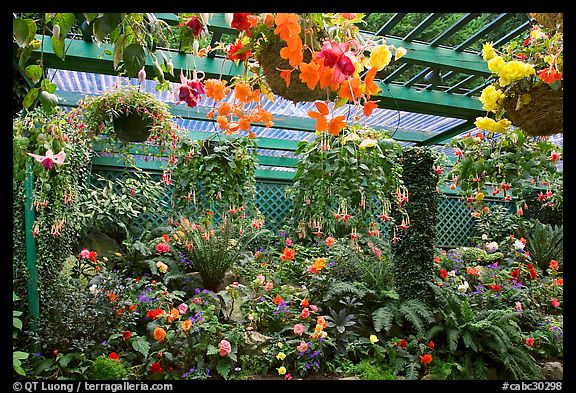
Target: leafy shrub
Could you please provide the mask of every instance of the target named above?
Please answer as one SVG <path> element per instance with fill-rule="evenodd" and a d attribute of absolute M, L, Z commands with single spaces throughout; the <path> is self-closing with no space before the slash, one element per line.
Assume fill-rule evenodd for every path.
<path fill-rule="evenodd" d="M 103 356 L 100 356 L 95 359 L 88 372 L 91 379 L 98 380 L 115 380 L 128 379 L 133 375 L 120 361 Z"/>
<path fill-rule="evenodd" d="M 521 232 L 527 241 L 526 247 L 530 252 L 533 261 L 545 271 L 551 260 L 556 260 L 562 268 L 563 266 L 563 224 L 559 225 L 544 224 L 538 220 L 532 219 L 523 226 Z"/>

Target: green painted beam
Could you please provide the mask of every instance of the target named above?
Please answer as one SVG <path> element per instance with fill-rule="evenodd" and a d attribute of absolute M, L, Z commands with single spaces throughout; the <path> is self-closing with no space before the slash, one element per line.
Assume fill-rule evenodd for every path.
<path fill-rule="evenodd" d="M 461 124 L 443 132 L 421 142 L 417 143 L 418 146 L 439 144 L 443 144 L 446 140 L 451 138 L 461 133 L 474 128 L 475 126 L 474 124 L 475 120 L 469 120 Z"/>

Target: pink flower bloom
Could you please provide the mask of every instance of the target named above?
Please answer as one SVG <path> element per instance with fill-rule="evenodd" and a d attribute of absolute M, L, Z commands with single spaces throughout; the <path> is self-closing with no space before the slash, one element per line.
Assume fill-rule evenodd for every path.
<path fill-rule="evenodd" d="M 291 246 L 293 243 L 291 239 L 290 238 L 286 238 L 285 243 L 287 246 Z"/>
<path fill-rule="evenodd" d="M 304 319 L 308 317 L 309 317 L 310 313 L 308 308 L 303 308 L 300 315 L 299 314 L 299 319 Z"/>
<path fill-rule="evenodd" d="M 79 256 L 83 259 L 88 259 L 90 255 L 90 251 L 88 249 L 84 248 L 79 254 Z"/>
<path fill-rule="evenodd" d="M 552 306 L 556 308 L 560 307 L 560 302 L 555 298 L 551 298 L 551 302 Z"/>
<path fill-rule="evenodd" d="M 187 304 L 183 303 L 179 305 L 178 308 L 180 314 L 185 314 L 187 312 L 188 308 Z"/>
<path fill-rule="evenodd" d="M 293 330 L 294 334 L 298 335 L 302 335 L 302 334 L 304 331 L 304 326 L 301 324 L 296 324 L 293 326 Z"/>
<path fill-rule="evenodd" d="M 139 82 L 144 82 L 146 79 L 146 72 L 144 66 L 138 73 L 138 78 Z"/>
<path fill-rule="evenodd" d="M 201 95 L 205 94 L 205 89 L 202 80 L 204 77 L 203 71 L 201 79 L 197 77 L 198 72 L 194 71 L 192 80 L 187 79 L 181 71 L 180 76 L 181 85 L 177 89 L 178 97 L 177 104 L 184 102 L 190 107 L 195 107 L 199 103 L 201 99 Z"/>
<path fill-rule="evenodd" d="M 308 348 L 308 347 L 306 343 L 307 342 L 301 341 L 299 345 L 298 344 L 297 349 L 300 353 L 304 353 Z"/>
<path fill-rule="evenodd" d="M 192 299 L 192 303 L 197 304 L 202 304 L 202 302 L 201 298 L 197 297 L 196 297 Z"/>
<path fill-rule="evenodd" d="M 50 170 L 52 169 L 54 164 L 61 166 L 63 164 L 66 157 L 64 150 L 59 153 L 55 155 L 51 149 L 48 149 L 44 156 L 31 153 L 27 153 L 42 165 L 45 169 Z"/>
<path fill-rule="evenodd" d="M 316 305 L 312 304 L 309 307 L 312 311 L 316 312 L 318 311 L 318 307 Z"/>
<path fill-rule="evenodd" d="M 334 41 L 326 40 L 323 44 L 321 51 L 317 53 L 316 58 L 324 60 L 324 65 L 327 67 L 334 68 L 334 80 L 340 83 L 350 77 L 355 71 L 355 67 L 353 61 L 353 53 L 349 51 L 350 46 L 350 42 L 339 44 Z"/>
<path fill-rule="evenodd" d="M 166 243 L 158 243 L 156 247 L 156 251 L 160 253 L 165 253 L 170 251 L 170 246 Z"/>
<path fill-rule="evenodd" d="M 264 288 L 266 291 L 270 291 L 273 287 L 273 283 L 271 281 L 267 281 L 264 287 Z"/>
<path fill-rule="evenodd" d="M 336 240 L 334 237 L 330 236 L 326 238 L 325 242 L 326 246 L 331 247 L 335 244 Z"/>
<path fill-rule="evenodd" d="M 223 339 L 219 344 L 219 350 L 220 348 L 219 355 L 223 357 L 227 355 L 231 352 L 231 345 L 228 341 Z"/>

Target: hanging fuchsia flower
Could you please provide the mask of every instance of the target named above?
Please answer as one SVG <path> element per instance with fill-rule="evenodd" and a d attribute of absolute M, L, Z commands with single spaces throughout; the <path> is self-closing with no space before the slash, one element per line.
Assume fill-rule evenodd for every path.
<path fill-rule="evenodd" d="M 193 107 L 197 106 L 201 99 L 201 95 L 206 94 L 204 85 L 202 81 L 204 78 L 204 74 L 201 70 L 200 72 L 194 71 L 193 74 L 193 79 L 188 80 L 181 71 L 180 75 L 180 79 L 181 83 L 177 90 L 178 98 L 178 104 L 182 102 L 186 102 L 189 107 Z M 198 73 L 202 73 L 202 77 L 198 77 Z"/>
<path fill-rule="evenodd" d="M 63 164 L 66 157 L 64 150 L 59 153 L 55 155 L 51 149 L 48 149 L 45 156 L 29 153 L 28 154 L 41 164 L 45 169 L 50 170 L 52 169 L 54 164 L 61 166 Z"/>
<path fill-rule="evenodd" d="M 354 74 L 355 70 L 354 62 L 353 61 L 354 55 L 350 50 L 350 41 L 339 45 L 336 41 L 325 41 L 321 50 L 316 56 L 317 59 L 323 59 L 325 67 L 334 67 L 334 80 L 340 83 L 342 82 Z"/>
<path fill-rule="evenodd" d="M 185 26 L 191 30 L 195 38 L 198 38 L 203 28 L 203 24 L 199 18 L 195 16 L 191 16 L 191 18 L 185 22 L 177 26 Z"/>

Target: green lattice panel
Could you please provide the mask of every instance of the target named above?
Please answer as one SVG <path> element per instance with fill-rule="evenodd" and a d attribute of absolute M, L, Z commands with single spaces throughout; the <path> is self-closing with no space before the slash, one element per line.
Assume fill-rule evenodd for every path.
<path fill-rule="evenodd" d="M 256 206 L 264 216 L 267 227 L 272 230 L 277 230 L 281 229 L 288 219 L 290 214 L 292 204 L 286 193 L 287 184 L 283 183 L 261 182 L 256 182 Z"/>

